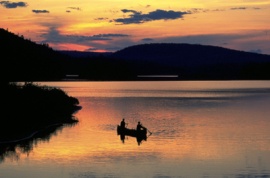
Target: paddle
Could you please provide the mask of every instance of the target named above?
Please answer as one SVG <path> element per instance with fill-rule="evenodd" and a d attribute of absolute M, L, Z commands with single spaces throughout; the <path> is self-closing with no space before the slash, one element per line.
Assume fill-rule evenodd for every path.
<path fill-rule="evenodd" d="M 146 128 L 149 133 L 152 134 L 152 132 L 150 131 L 148 131 L 150 130 Z"/>
<path fill-rule="evenodd" d="M 152 133 L 149 129 L 143 126 L 141 127 L 144 128 L 150 133 L 151 136 Z"/>

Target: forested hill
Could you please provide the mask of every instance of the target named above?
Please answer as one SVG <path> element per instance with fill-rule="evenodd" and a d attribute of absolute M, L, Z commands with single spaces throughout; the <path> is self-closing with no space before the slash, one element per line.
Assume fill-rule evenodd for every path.
<path fill-rule="evenodd" d="M 234 50 L 215 46 L 210 46 L 195 44 L 185 44 L 163 43 L 158 43 L 156 44 L 145 44 L 128 47 L 119 51 L 115 52 L 113 55 L 114 57 L 129 60 L 143 61 L 159 63 L 164 65 L 179 66 L 187 65 L 194 66 L 199 66 L 213 64 L 233 64 L 237 63 L 240 64 L 249 63 L 253 63 L 270 62 L 270 56 L 266 55 L 248 52 Z"/>
<path fill-rule="evenodd" d="M 3 74 L 2 77 L 4 77 L 4 81 L 24 81 L 31 80 L 29 81 L 42 80 L 60 80 L 63 76 L 62 65 L 61 60 L 65 57 L 61 54 L 57 52 L 52 49 L 46 44 L 37 44 L 28 39 L 26 39 L 22 36 L 17 35 L 4 29 L 0 29 L 0 51 Z"/>
<path fill-rule="evenodd" d="M 116 52 L 112 56 L 115 58 L 135 63 L 134 67 L 138 73 L 145 74 L 174 74 L 179 75 L 179 79 L 253 79 L 270 79 L 270 55 L 259 54 L 255 53 L 240 51 L 220 47 L 192 44 L 156 43 L 158 44 L 145 44 L 128 47 Z M 150 66 L 155 66 L 154 68 Z"/>
<path fill-rule="evenodd" d="M 10 82 L 27 81 L 55 81 L 70 80 L 70 78 L 66 78 L 66 76 L 78 76 L 77 80 L 130 80 L 130 77 L 128 67 L 120 61 L 107 58 L 111 53 L 93 53 L 70 51 L 60 51 L 54 50 L 47 44 L 37 44 L 29 39 L 25 39 L 22 35 L 15 34 L 7 30 L 0 28 L 0 55 L 2 72 L 1 81 L 6 83 Z"/>

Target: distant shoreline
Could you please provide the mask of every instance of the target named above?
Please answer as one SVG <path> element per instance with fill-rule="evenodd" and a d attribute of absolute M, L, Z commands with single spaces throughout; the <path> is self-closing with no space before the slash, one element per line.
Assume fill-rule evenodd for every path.
<path fill-rule="evenodd" d="M 177 78 L 180 76 L 176 75 L 137 75 L 138 78 L 165 78 L 163 79 L 168 78 Z"/>
<path fill-rule="evenodd" d="M 39 81 L 33 81 L 36 82 L 100 82 L 123 82 L 128 81 L 126 82 L 132 81 L 136 82 L 137 81 L 250 81 L 270 81 L 270 79 L 180 79 L 177 77 L 141 77 L 139 78 L 138 76 L 138 79 L 129 79 L 117 80 L 113 80 L 89 79 L 67 79 L 57 80 Z"/>

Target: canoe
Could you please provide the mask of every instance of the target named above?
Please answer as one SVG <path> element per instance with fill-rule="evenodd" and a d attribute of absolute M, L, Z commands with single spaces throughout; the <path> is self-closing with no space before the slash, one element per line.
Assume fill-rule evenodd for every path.
<path fill-rule="evenodd" d="M 120 135 L 125 135 L 129 136 L 142 138 L 146 139 L 147 135 L 147 129 L 145 128 L 140 129 L 142 130 L 131 129 L 124 127 L 126 128 L 123 128 L 118 125 L 117 128 L 117 134 Z"/>

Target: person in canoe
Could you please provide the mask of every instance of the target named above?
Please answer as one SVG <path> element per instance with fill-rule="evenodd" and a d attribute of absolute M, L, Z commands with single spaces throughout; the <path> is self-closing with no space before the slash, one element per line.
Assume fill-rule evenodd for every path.
<path fill-rule="evenodd" d="M 140 122 L 138 122 L 137 127 L 137 131 L 139 131 L 143 129 L 147 129 L 145 127 L 144 128 Z"/>
<path fill-rule="evenodd" d="M 125 119 L 123 118 L 120 124 L 121 129 L 122 128 L 125 128 L 126 126 Z"/>

